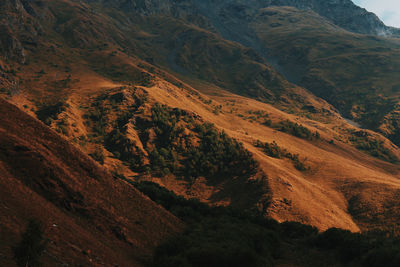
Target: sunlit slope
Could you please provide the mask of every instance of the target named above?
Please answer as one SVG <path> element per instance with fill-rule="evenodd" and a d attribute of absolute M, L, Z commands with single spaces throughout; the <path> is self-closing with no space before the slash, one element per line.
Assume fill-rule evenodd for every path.
<path fill-rule="evenodd" d="M 134 89 L 129 86 L 112 87 L 101 78 L 90 78 L 93 82 L 90 91 L 76 90 L 66 102 L 65 110 L 56 115 L 51 125 L 72 141 L 80 145 L 88 153 L 94 154 L 100 147 L 104 156 L 104 166 L 132 180 L 153 180 L 184 196 L 199 198 L 206 202 L 259 210 L 280 220 L 295 220 L 315 225 L 322 229 L 337 227 L 354 230 L 385 227 L 385 221 L 392 218 L 386 203 L 392 203 L 391 208 L 399 204 L 391 197 L 398 189 L 399 166 L 376 159 L 354 148 L 349 140 L 352 136 L 351 132 L 360 130 L 350 125 L 331 109 L 327 103 L 309 99 L 315 110 L 328 112 L 324 116 L 306 111 L 300 116 L 283 112 L 270 105 L 232 94 L 208 83 L 196 83 L 201 93 L 181 82 L 180 88 L 154 75 L 151 84 Z M 142 153 L 144 148 L 151 149 L 158 146 L 154 140 L 146 144 L 141 136 L 141 126 L 133 121 L 153 123 L 149 112 L 156 103 L 164 104 L 187 112 L 204 122 L 211 122 L 219 129 L 241 142 L 253 155 L 267 179 L 260 177 L 232 180 L 228 177 L 217 182 L 200 177 L 190 181 L 181 178 L 177 175 L 152 171 L 150 176 L 132 166 L 126 158 L 118 156 L 115 152 L 124 153 L 119 146 L 112 148 L 104 142 L 115 127 L 111 121 L 118 119 L 119 114 L 129 114 L 128 118 L 132 117 L 122 130 L 123 136 L 135 144 L 136 148 L 126 154 L 134 156 Z M 262 149 L 254 146 L 256 140 L 270 143 L 274 141 L 282 148 L 293 154 L 298 154 L 301 161 L 305 163 L 307 170 L 303 171 L 296 169 L 292 161 L 286 158 L 276 158 L 268 156 Z M 280 131 L 274 125 L 287 120 L 296 122 L 308 128 L 312 132 L 319 132 L 320 138 L 311 140 L 299 138 Z M 108 119 L 103 126 L 96 124 L 96 110 L 103 112 Z M 365 188 L 376 188 L 370 194 L 376 197 L 376 203 L 363 198 Z M 137 94 L 146 95 L 143 106 L 136 112 Z M 386 147 L 390 148 L 391 153 L 398 157 L 400 152 L 387 141 L 384 141 Z M 249 182 L 253 179 L 259 186 L 255 195 L 255 188 Z M 144 164 L 148 164 L 151 157 L 144 155 Z M 371 132 L 370 135 L 381 140 L 385 139 Z M 360 205 L 365 208 L 361 211 L 353 212 Z M 191 132 L 188 125 L 184 124 L 185 131 Z M 359 214 L 368 213 L 370 217 L 366 218 Z M 272 125 L 262 125 L 270 119 Z M 387 192 L 386 197 L 381 196 L 381 191 Z M 382 210 L 388 212 L 383 215 L 378 215 Z M 88 86 L 82 81 L 82 88 Z"/>
<path fill-rule="evenodd" d="M 334 26 L 313 13 L 287 8 L 272 8 L 263 10 L 252 25 L 269 50 L 267 61 L 252 49 L 225 39 L 211 26 L 159 15 L 130 17 L 119 10 L 69 1 L 44 1 L 42 6 L 30 3 L 40 16 L 29 15 L 26 10 L 16 10 L 15 16 L 33 22 L 42 32 L 35 35 L 35 44 L 25 45 L 24 63 L 10 57 L 2 61 L 2 95 L 55 130 L 95 159 L 119 179 L 156 181 L 183 196 L 198 198 L 213 205 L 231 205 L 238 208 L 256 210 L 280 220 L 295 220 L 314 225 L 320 228 L 339 227 L 355 231 L 374 228 L 391 228 L 386 222 L 398 223 L 396 209 L 399 205 L 396 195 L 399 184 L 399 148 L 378 133 L 354 127 L 347 123 L 333 106 L 301 87 L 291 84 L 266 62 L 271 61 L 283 75 L 299 75 L 300 82 L 305 77 L 318 84 L 314 92 L 325 92 L 327 82 L 334 82 L 331 72 L 340 79 L 351 75 L 353 63 L 346 61 L 343 51 L 359 65 L 363 54 L 383 55 L 397 51 L 396 44 L 372 37 L 351 34 Z M 339 107 L 346 107 L 361 100 L 335 85 L 331 95 L 341 100 Z M 382 106 L 395 96 L 382 89 L 382 93 L 371 93 L 371 99 L 381 99 Z M 12 28 L 7 36 L 22 43 L 26 32 L 20 28 Z M 373 110 L 359 103 L 360 113 L 371 115 Z M 370 52 L 382 43 L 386 50 Z M 317 48 L 304 52 L 304 47 L 311 44 Z M 340 59 L 349 71 L 340 71 Z M 303 32 L 302 38 L 287 38 Z M 365 79 L 375 77 L 361 73 Z M 284 72 L 286 66 L 294 72 Z M 336 44 L 329 36 L 338 38 Z M 277 16 L 276 21 L 266 21 Z M 349 37 L 354 42 L 350 48 Z M 359 87 L 367 81 L 360 81 Z"/>
<path fill-rule="evenodd" d="M 330 145 L 328 141 L 336 138 L 335 127 L 352 128 L 340 118 L 334 119 L 329 123 L 322 123 L 283 113 L 268 105 L 256 101 L 235 96 L 225 92 L 220 95 L 211 97 L 223 105 L 225 111 L 217 116 L 211 111 L 205 110 L 200 105 L 184 99 L 184 95 L 179 94 L 174 97 L 168 94 L 168 90 L 157 88 L 150 88 L 148 93 L 154 96 L 158 101 L 167 103 L 172 106 L 192 110 L 242 142 L 253 153 L 268 177 L 269 185 L 271 189 L 272 197 L 267 213 L 280 220 L 295 220 L 313 224 L 323 229 L 334 226 L 355 230 L 359 229 L 358 223 L 364 223 L 364 218 L 357 216 L 355 220 L 350 213 L 348 200 L 361 199 L 365 187 L 373 187 L 377 190 L 368 192 L 375 197 L 384 201 L 385 197 L 380 197 L 380 189 L 395 193 L 400 185 L 398 179 L 400 174 L 398 166 L 386 163 L 365 155 L 346 144 L 339 142 Z M 275 130 L 248 119 L 243 119 L 241 115 L 251 117 L 247 111 L 261 111 L 269 113 L 272 121 L 289 119 L 303 124 L 313 130 L 318 130 L 321 134 L 322 140 L 314 141 L 307 141 Z M 310 168 L 304 172 L 297 170 L 288 160 L 272 158 L 267 156 L 253 145 L 256 140 L 267 142 L 276 141 L 278 145 L 283 147 L 294 153 L 298 153 Z M 370 213 L 368 222 L 361 224 L 366 229 L 368 224 L 375 220 L 374 226 L 384 227 L 385 222 L 378 223 L 377 205 L 381 207 L 379 199 L 376 203 L 369 201 L 360 205 L 365 205 L 364 214 Z M 230 106 L 233 102 L 237 110 L 234 114 L 230 114 Z M 386 213 L 382 218 L 389 218 L 391 213 Z M 394 153 L 400 155 L 398 149 Z"/>

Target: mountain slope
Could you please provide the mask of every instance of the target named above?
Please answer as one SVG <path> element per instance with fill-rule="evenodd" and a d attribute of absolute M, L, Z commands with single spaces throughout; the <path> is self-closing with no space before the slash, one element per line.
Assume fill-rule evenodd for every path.
<path fill-rule="evenodd" d="M 149 40 L 155 48 L 164 43 L 170 52 L 157 51 L 167 57 L 167 63 L 154 56 L 155 61 L 185 76 L 191 75 L 217 84 L 240 94 L 254 97 L 263 101 L 272 102 L 290 87 L 270 66 L 271 65 L 288 80 L 305 88 L 334 105 L 343 115 L 356 121 L 365 127 L 382 133 L 399 145 L 398 118 L 398 106 L 399 99 L 397 71 L 399 65 L 399 46 L 397 41 L 386 37 L 394 37 L 398 29 L 387 27 L 373 14 L 353 4 L 350 0 L 342 1 L 280 1 L 223 1 L 216 3 L 209 1 L 158 2 L 154 1 L 139 3 L 135 1 L 123 2 L 115 1 L 107 4 L 115 8 L 122 8 L 126 14 L 145 16 L 153 16 L 153 21 L 163 17 L 163 22 L 153 23 L 151 35 L 163 37 L 155 42 Z M 165 17 L 173 17 L 195 25 L 206 31 L 195 30 L 176 32 L 170 36 L 163 35 L 172 27 L 176 28 L 176 24 L 166 23 Z M 229 46 L 224 42 L 214 45 L 216 36 L 239 43 L 248 49 Z M 229 64 L 242 67 L 231 71 L 229 67 L 217 68 Z M 250 69 L 255 75 L 246 75 Z M 237 78 L 233 81 L 225 75 Z M 225 47 L 224 52 L 218 51 L 221 47 Z M 243 55 L 243 59 L 238 59 L 237 55 Z M 385 38 L 366 35 L 384 36 Z"/>
<path fill-rule="evenodd" d="M 312 10 L 330 21 L 336 25 L 345 29 L 356 33 L 380 35 L 399 35 L 399 30 L 385 25 L 376 15 L 356 5 L 350 0 L 336 0 L 332 1 L 314 0 L 269 0 L 265 1 L 255 0 L 248 1 L 238 0 L 225 0 L 216 2 L 209 0 L 179 1 L 170 0 L 166 1 L 153 0 L 149 1 L 139 1 L 135 0 L 121 1 L 117 0 L 111 1 L 103 1 L 100 0 L 96 1 L 105 5 L 123 9 L 124 11 L 145 14 L 166 14 L 176 16 L 183 16 L 186 18 L 199 15 L 204 16 L 214 22 L 213 16 L 216 14 L 224 14 L 225 10 L 229 12 L 234 12 L 241 18 L 249 19 L 256 10 L 272 6 L 290 6 L 305 10 Z M 218 30 L 222 30 L 221 25 L 214 25 Z"/>
<path fill-rule="evenodd" d="M 118 177 L 132 181 L 149 180 L 155 181 L 186 197 L 194 197 L 213 205 L 230 205 L 237 208 L 255 210 L 279 220 L 295 220 L 314 225 L 320 228 L 339 227 L 353 231 L 394 228 L 385 221 L 392 220 L 396 228 L 397 218 L 393 212 L 399 205 L 397 200 L 399 148 L 381 134 L 349 124 L 332 105 L 303 88 L 289 82 L 280 72 L 290 79 L 296 73 L 297 82 L 308 81 L 303 76 L 320 74 L 306 83 L 314 92 L 330 100 L 347 116 L 345 109 L 359 100 L 360 114 L 367 118 L 375 111 L 364 105 L 365 115 L 360 106 L 369 102 L 367 97 L 340 98 L 343 102 L 335 102 L 328 96 L 337 97 L 351 90 L 350 86 L 357 77 L 350 77 L 343 88 L 339 87 L 342 76 L 333 81 L 331 74 L 351 75 L 336 68 L 347 52 L 355 58 L 346 67 L 363 66 L 364 51 L 374 59 L 397 54 L 395 40 L 350 33 L 314 12 L 288 7 L 241 6 L 230 2 L 196 2 L 196 10 L 189 2 L 145 1 L 114 1 L 100 2 L 60 1 L 27 2 L 23 5 L 7 6 L 9 12 L 5 16 L 14 16 L 24 22 L 29 21 L 41 29 L 40 34 L 20 27 L 9 27 L 9 38 L 23 43 L 24 36 L 35 36 L 36 45 L 24 44 L 24 63 L 10 57 L 3 58 L 4 95 L 27 112 L 37 117 L 106 167 Z M 397 63 L 395 56 L 378 69 L 375 77 L 392 79 L 389 84 L 395 84 L 398 76 L 384 70 L 394 69 Z M 385 87 L 369 94 L 372 99 L 396 101 L 396 96 Z M 383 118 L 390 112 L 396 120 L 396 109 L 385 110 L 379 115 Z M 363 87 L 375 78 L 364 73 Z M 393 139 L 393 129 L 384 133 Z M 365 192 L 370 192 L 375 201 L 370 201 Z M 329 38 L 339 38 L 337 44 Z"/>
<path fill-rule="evenodd" d="M 25 228 L 28 220 L 33 219 L 43 224 L 45 238 L 48 239 L 44 260 L 46 265 L 66 264 L 71 265 L 98 265 L 140 266 L 151 254 L 153 249 L 165 238 L 181 229 L 182 223 L 176 218 L 155 204 L 130 185 L 114 178 L 96 163 L 40 122 L 30 117 L 7 102 L 0 100 L 0 110 L 3 115 L 0 119 L 0 173 L 1 189 L 0 206 L 1 244 L 2 256 L 0 260 L 2 266 L 13 266 L 12 249 L 20 239 L 20 234 Z"/>
<path fill-rule="evenodd" d="M 334 27 L 314 13 L 307 11 L 301 11 L 291 8 L 269 8 L 260 11 L 253 24 L 260 38 L 270 50 L 270 56 L 276 58 L 286 77 L 310 90 L 315 94 L 325 99 L 339 109 L 344 115 L 357 121 L 364 127 L 380 131 L 398 144 L 398 121 L 399 85 L 397 70 L 400 66 L 400 47 L 393 40 L 361 35 L 355 35 Z"/>

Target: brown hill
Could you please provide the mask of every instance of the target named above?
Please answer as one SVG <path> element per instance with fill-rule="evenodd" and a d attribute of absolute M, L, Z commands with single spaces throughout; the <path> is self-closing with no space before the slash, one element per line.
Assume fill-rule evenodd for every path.
<path fill-rule="evenodd" d="M 188 97 L 185 92 L 179 92 L 170 85 L 160 84 L 147 90 L 149 95 L 159 102 L 175 107 L 192 111 L 238 140 L 244 143 L 245 148 L 252 152 L 268 179 L 271 201 L 265 213 L 280 221 L 293 220 L 313 225 L 321 229 L 332 227 L 338 227 L 354 231 L 380 228 L 393 227 L 387 224 L 387 220 L 396 221 L 397 216 L 388 211 L 400 205 L 395 196 L 400 185 L 398 180 L 400 176 L 398 164 L 392 164 L 367 155 L 355 149 L 347 138 L 352 138 L 350 133 L 358 130 L 341 118 L 339 114 L 328 116 L 323 121 L 317 118 L 311 120 L 305 116 L 299 116 L 283 112 L 267 104 L 235 95 L 211 86 L 197 86 L 201 90 L 209 92 L 214 106 L 223 105 L 221 110 L 217 115 L 213 109 L 200 101 L 198 97 Z M 290 160 L 271 157 L 253 145 L 258 140 L 265 142 L 276 141 L 279 146 L 300 157 L 310 169 L 305 171 L 298 171 Z M 311 132 L 318 131 L 322 137 L 318 140 L 311 140 L 297 137 L 289 133 L 283 133 L 272 126 L 277 123 L 288 119 L 309 128 Z M 268 114 L 268 118 L 272 120 L 271 126 L 263 125 L 264 119 L 256 114 Z M 387 143 L 393 154 L 399 157 L 399 152 L 397 147 Z M 314 104 L 318 109 L 329 108 L 322 103 Z M 381 136 L 370 133 L 376 140 L 386 140 Z M 369 201 L 365 194 L 366 188 L 373 201 Z M 247 191 L 248 197 L 255 197 L 252 191 Z M 168 177 L 161 180 L 168 187 Z M 231 197 L 237 195 L 236 191 L 231 191 Z M 353 205 L 357 207 L 356 214 Z"/>
<path fill-rule="evenodd" d="M 356 231 L 374 228 L 391 228 L 387 220 L 398 226 L 398 215 L 394 212 L 400 205 L 396 197 L 399 186 L 399 148 L 381 135 L 349 124 L 331 105 L 302 88 L 289 83 L 252 49 L 225 39 L 211 28 L 194 22 L 155 14 L 151 16 L 129 16 L 116 9 L 104 9 L 100 6 L 65 0 L 55 1 L 28 2 L 6 12 L 6 19 L 11 19 L 10 14 L 24 22 L 34 22 L 29 30 L 16 26 L 7 28 L 7 40 L 17 49 L 5 50 L 10 56 L 5 58 L 1 77 L 5 85 L 1 90 L 19 107 L 36 116 L 116 174 L 133 180 L 152 179 L 184 196 L 200 198 L 204 202 L 227 205 L 231 204 L 244 209 L 257 209 L 281 221 L 294 220 L 314 225 L 320 228 L 339 227 Z M 306 16 L 309 12 L 285 8 L 270 8 L 265 15 L 280 18 L 285 16 L 286 12 L 308 18 L 306 25 L 328 27 L 327 39 L 333 32 L 351 38 L 355 36 L 333 26 L 316 15 Z M 248 151 L 258 163 L 257 173 L 262 175 L 241 176 L 220 148 L 226 149 L 228 155 L 237 153 L 234 163 L 238 163 L 243 155 L 248 168 L 254 166 Z M 276 23 L 269 27 L 262 23 L 257 28 L 261 39 L 272 45 L 273 41 L 284 40 L 274 48 L 288 48 L 285 36 L 271 40 L 262 34 L 265 26 L 268 34 L 280 33 Z M 273 157 L 254 144 L 258 140 L 264 145 L 276 143 L 285 156 Z M 215 152 L 203 150 L 201 155 L 194 153 L 193 148 L 199 148 L 203 140 L 215 142 Z M 300 74 L 305 68 L 288 60 L 290 67 Z M 199 122 L 215 124 L 205 131 L 196 126 Z M 158 142 L 164 131 L 175 134 L 164 139 L 169 142 Z M 18 63 L 18 57 L 22 52 L 18 43 L 24 44 L 24 60 Z M 135 94 L 135 90 L 145 92 L 146 102 Z M 232 93 L 260 99 L 265 103 L 236 95 Z M 215 173 L 222 174 L 222 179 L 215 182 Z M 206 158 L 210 155 L 215 156 L 213 162 Z M 35 28 L 41 29 L 41 34 L 35 34 Z M 18 88 L 11 84 L 20 80 Z M 299 33 L 304 25 L 298 22 Z M 190 169 L 182 166 L 194 166 L 195 172 Z M 157 105 L 163 108 L 154 110 Z"/>
<path fill-rule="evenodd" d="M 46 266 L 66 265 L 77 266 L 141 266 L 151 255 L 152 251 L 162 240 L 182 228 L 182 223 L 176 218 L 140 193 L 128 183 L 116 179 L 94 161 L 43 124 L 27 115 L 14 106 L 0 99 L 0 177 L 0 234 L 1 238 L 0 247 L 1 253 L 0 266 L 13 266 L 12 247 L 16 245 L 29 220 L 33 219 L 38 221 L 43 225 L 47 246 L 43 259 Z"/>

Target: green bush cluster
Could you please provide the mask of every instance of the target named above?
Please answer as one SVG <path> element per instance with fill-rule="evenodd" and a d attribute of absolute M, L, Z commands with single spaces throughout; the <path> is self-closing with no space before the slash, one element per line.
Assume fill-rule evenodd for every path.
<path fill-rule="evenodd" d="M 173 237 L 157 248 L 151 266 L 208 266 L 213 267 L 272 266 L 274 255 L 278 254 L 280 243 L 278 235 L 272 230 L 258 222 L 252 217 L 246 217 L 245 213 L 237 212 L 228 208 L 214 207 L 212 208 L 207 205 L 196 200 L 187 200 L 151 182 L 143 182 L 135 185 L 139 190 L 183 220 L 187 225 L 186 230 L 177 236 Z"/>
<path fill-rule="evenodd" d="M 313 133 L 307 128 L 300 124 L 291 122 L 292 121 L 286 120 L 273 125 L 273 129 L 274 128 L 282 132 L 284 132 L 297 137 L 308 140 L 319 139 L 321 135 L 317 132 Z"/>
<path fill-rule="evenodd" d="M 13 249 L 14 254 L 14 258 L 18 266 L 23 267 L 29 266 L 30 267 L 37 267 L 42 266 L 41 259 L 43 253 L 46 247 L 46 242 L 44 238 L 43 233 L 42 226 L 40 222 L 36 220 L 30 220 L 27 226 L 26 231 L 22 234 L 21 239 L 17 245 Z"/>
<path fill-rule="evenodd" d="M 85 118 L 89 120 L 91 124 L 92 128 L 94 132 L 97 137 L 100 137 L 101 140 L 104 135 L 105 135 L 105 129 L 107 126 L 109 122 L 108 123 L 107 115 L 109 111 L 107 107 L 103 106 L 98 102 L 94 102 L 92 106 L 93 108 L 86 115 L 85 113 Z"/>
<path fill-rule="evenodd" d="M 362 131 L 353 131 L 351 136 L 349 140 L 353 143 L 358 150 L 364 151 L 371 155 L 372 156 L 386 161 L 393 162 L 397 162 L 398 160 L 396 156 L 387 148 L 384 145 L 383 141 L 378 140 L 371 136 L 366 132 Z"/>
<path fill-rule="evenodd" d="M 88 154 L 92 157 L 92 158 L 98 162 L 103 165 L 105 160 L 105 156 L 103 151 L 102 148 L 97 146 L 93 152 L 93 153 Z"/>
<path fill-rule="evenodd" d="M 113 129 L 108 133 L 104 133 L 106 113 L 102 110 L 111 111 L 98 103 L 97 108 L 89 113 L 88 118 L 94 120 L 93 125 L 94 129 L 100 135 L 104 135 L 104 146 L 119 159 L 127 163 L 132 170 L 142 173 L 150 173 L 156 176 L 164 176 L 170 174 L 193 181 L 198 177 L 202 176 L 212 180 L 227 177 L 248 177 L 258 172 L 258 165 L 250 153 L 241 144 L 224 133 L 217 130 L 213 124 L 201 123 L 197 116 L 188 112 L 156 103 L 151 107 L 149 116 L 137 112 L 144 108 L 145 99 L 138 99 L 128 112 L 122 112 L 114 122 Z M 127 123 L 132 123 L 137 132 L 146 152 L 135 149 L 136 145 L 126 137 Z M 146 156 L 150 164 L 145 164 Z"/>
<path fill-rule="evenodd" d="M 43 122 L 47 125 L 49 125 L 55 120 L 57 120 L 59 114 L 66 111 L 67 108 L 69 108 L 69 104 L 61 101 L 54 104 L 44 104 L 39 107 L 39 108 L 36 112 L 37 118 Z"/>
<path fill-rule="evenodd" d="M 229 207 L 211 207 L 194 199 L 188 200 L 182 197 L 177 196 L 172 192 L 152 182 L 143 182 L 134 184 L 138 189 L 186 223 L 186 229 L 181 233 L 172 237 L 157 248 L 150 266 L 273 266 L 277 263 L 284 263 L 288 266 L 294 265 L 307 266 L 359 266 L 376 267 L 387 266 L 391 267 L 400 266 L 400 239 L 385 232 L 379 232 L 353 233 L 349 231 L 333 228 L 321 233 L 314 227 L 296 222 L 288 222 L 280 223 L 253 213 L 235 210 Z M 297 264 L 299 259 L 303 259 L 303 264 Z"/>
<path fill-rule="evenodd" d="M 152 127 L 156 135 L 156 147 L 150 153 L 151 169 L 162 175 L 172 173 L 178 176 L 183 176 L 191 180 L 201 176 L 209 178 L 214 178 L 245 176 L 250 176 L 256 173 L 258 165 L 252 157 L 251 153 L 244 149 L 242 145 L 235 140 L 227 136 L 224 132 L 220 132 L 211 124 L 207 123 L 203 124 L 195 122 L 194 118 L 184 111 L 177 109 L 173 109 L 163 105 L 156 105 L 152 106 Z M 193 133 L 189 135 L 183 135 L 184 129 L 184 124 Z M 198 145 L 193 144 L 196 138 Z M 178 122 L 185 122 L 182 124 L 178 125 Z"/>
<path fill-rule="evenodd" d="M 186 159 L 184 163 L 185 176 L 192 178 L 200 176 L 215 178 L 244 176 L 249 177 L 255 174 L 258 168 L 258 164 L 253 158 L 250 152 L 245 149 L 242 144 L 231 138 L 224 132 L 220 132 L 211 124 L 197 124 L 194 129 L 197 133 L 200 140 L 200 145 L 197 147 L 191 147 L 186 154 Z"/>
<path fill-rule="evenodd" d="M 295 168 L 301 171 L 305 171 L 310 169 L 310 167 L 306 166 L 305 161 L 306 160 L 300 160 L 299 155 L 300 154 L 293 154 L 289 152 L 284 148 L 280 147 L 274 140 L 272 143 L 267 143 L 269 142 L 264 143 L 258 140 L 253 144 L 257 147 L 262 148 L 263 152 L 269 156 L 272 157 L 281 159 L 282 158 L 286 158 L 290 159 L 293 163 Z"/>

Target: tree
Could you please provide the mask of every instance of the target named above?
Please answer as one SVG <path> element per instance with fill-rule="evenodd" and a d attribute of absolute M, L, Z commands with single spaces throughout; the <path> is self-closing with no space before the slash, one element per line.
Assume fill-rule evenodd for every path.
<path fill-rule="evenodd" d="M 42 228 L 40 222 L 34 220 L 30 220 L 27 227 L 26 231 L 22 235 L 21 240 L 13 250 L 14 252 L 14 258 L 16 261 L 18 266 L 25 267 L 33 267 L 42 266 L 41 261 L 41 257 L 46 247 L 46 243 L 43 238 L 43 233 Z"/>

